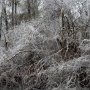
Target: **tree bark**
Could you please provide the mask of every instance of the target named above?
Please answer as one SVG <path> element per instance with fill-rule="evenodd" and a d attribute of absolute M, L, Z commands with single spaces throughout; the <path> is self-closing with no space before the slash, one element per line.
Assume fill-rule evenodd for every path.
<path fill-rule="evenodd" d="M 29 20 L 31 17 L 31 9 L 30 0 L 27 0 L 27 8 Z"/>
<path fill-rule="evenodd" d="M 17 13 L 17 0 L 15 0 L 15 25 L 17 25 L 17 15 L 16 17 Z"/>
<path fill-rule="evenodd" d="M 1 12 L 0 21 L 0 37 L 1 39 L 1 35 L 2 27 L 2 14 Z"/>
<path fill-rule="evenodd" d="M 12 0 L 12 28 L 14 25 L 14 0 Z"/>
<path fill-rule="evenodd" d="M 7 32 L 8 30 L 8 22 L 7 18 L 6 7 L 4 7 L 4 11 L 5 17 L 3 18 L 5 18 L 6 30 Z"/>

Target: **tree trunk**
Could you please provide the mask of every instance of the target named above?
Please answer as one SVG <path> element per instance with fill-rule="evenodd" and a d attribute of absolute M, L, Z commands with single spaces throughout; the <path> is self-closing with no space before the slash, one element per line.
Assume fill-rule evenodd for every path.
<path fill-rule="evenodd" d="M 39 16 L 38 15 L 38 2 L 39 1 L 35 0 L 34 4 L 35 2 L 35 17 Z"/>
<path fill-rule="evenodd" d="M 6 9 L 5 0 L 3 0 L 2 3 L 2 11 L 4 15 L 4 18 L 6 27 L 6 31 L 8 31 L 8 25 L 7 14 Z"/>
<path fill-rule="evenodd" d="M 6 30 L 7 32 L 8 30 L 8 22 L 7 18 L 6 7 L 4 7 L 4 13 L 5 17 L 3 18 L 5 18 Z"/>
<path fill-rule="evenodd" d="M 29 20 L 31 17 L 31 7 L 30 2 L 31 1 L 27 0 L 27 8 Z"/>
<path fill-rule="evenodd" d="M 14 26 L 14 0 L 12 0 L 12 26 Z"/>
<path fill-rule="evenodd" d="M 0 37 L 1 39 L 1 35 L 2 27 L 2 15 L 1 13 L 0 22 Z"/>
<path fill-rule="evenodd" d="M 15 25 L 17 25 L 17 16 L 16 18 L 17 12 L 17 0 L 15 0 Z"/>

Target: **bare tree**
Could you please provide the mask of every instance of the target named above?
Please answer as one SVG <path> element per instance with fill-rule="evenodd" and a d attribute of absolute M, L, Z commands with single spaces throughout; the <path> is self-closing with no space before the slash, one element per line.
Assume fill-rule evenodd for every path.
<path fill-rule="evenodd" d="M 31 5 L 29 4 L 31 4 L 30 1 L 30 0 L 27 0 L 27 8 L 28 14 L 31 14 Z M 33 1 L 31 1 L 31 2 L 32 2 Z"/>
<path fill-rule="evenodd" d="M 14 26 L 14 0 L 12 0 L 12 26 Z"/>
<path fill-rule="evenodd" d="M 31 16 L 31 5 L 32 1 L 31 0 L 27 0 L 27 7 L 28 15 Z"/>
<path fill-rule="evenodd" d="M 15 0 L 15 25 L 17 25 L 17 16 L 16 18 L 17 12 L 17 8 L 18 0 Z"/>
<path fill-rule="evenodd" d="M 2 13 L 1 11 L 0 22 L 0 37 L 1 39 L 1 35 L 2 27 Z"/>
<path fill-rule="evenodd" d="M 28 14 L 28 15 L 31 19 L 32 17 L 36 18 L 38 15 L 38 7 L 40 3 L 40 0 L 36 1 L 38 0 L 27 0 L 26 4 L 27 2 L 26 6 Z"/>
<path fill-rule="evenodd" d="M 8 31 L 8 22 L 6 9 L 5 1 L 3 0 L 2 2 L 2 6 L 4 17 L 6 27 L 6 31 Z"/>

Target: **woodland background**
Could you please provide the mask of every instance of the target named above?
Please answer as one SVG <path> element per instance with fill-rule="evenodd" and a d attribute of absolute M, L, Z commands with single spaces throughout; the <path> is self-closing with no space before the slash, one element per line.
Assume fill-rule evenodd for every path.
<path fill-rule="evenodd" d="M 0 0 L 0 90 L 90 90 L 90 37 L 90 1 L 88 0 Z"/>

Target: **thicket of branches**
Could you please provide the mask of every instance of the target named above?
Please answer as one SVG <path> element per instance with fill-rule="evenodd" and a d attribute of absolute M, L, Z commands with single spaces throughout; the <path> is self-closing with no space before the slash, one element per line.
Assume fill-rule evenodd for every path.
<path fill-rule="evenodd" d="M 6 56 L 0 66 L 0 90 L 81 90 L 84 88 L 87 90 L 90 88 L 90 60 L 89 51 L 85 53 L 82 52 L 82 48 L 80 48 L 80 44 L 83 40 L 84 39 L 89 39 L 87 32 L 88 32 L 89 24 L 89 11 L 84 8 L 83 10 L 83 5 L 87 7 L 86 2 L 82 2 L 77 0 L 75 2 L 69 3 L 72 6 L 69 6 L 62 0 L 61 1 L 57 0 L 46 0 L 44 1 L 43 2 L 43 6 L 40 13 L 42 17 L 38 21 L 34 21 L 23 23 L 22 24 L 6 34 L 10 40 L 11 45 L 8 49 L 6 53 Z M 38 12 L 32 12 L 32 9 L 30 9 L 30 5 L 29 0 L 27 0 L 26 5 L 28 1 L 28 5 L 24 8 L 25 12 L 26 13 L 20 14 L 21 18 L 24 16 L 25 20 L 31 20 L 31 17 L 35 19 L 34 15 L 38 16 L 37 15 Z M 16 22 L 15 16 L 14 18 L 12 18 L 16 11 L 14 11 L 10 14 L 12 15 L 11 20 L 11 24 L 16 25 L 14 22 Z M 78 8 L 77 12 L 73 12 L 71 7 L 75 5 L 78 4 Z M 84 42 L 85 44 L 89 44 L 90 40 L 85 40 Z M 15 10 L 15 5 L 13 5 L 13 10 Z M 5 40 L 6 44 L 6 47 L 9 46 Z M 83 48 L 85 48 L 85 45 L 83 45 Z M 86 18 L 82 18 L 85 17 L 86 15 Z M 33 1 L 35 0 L 30 0 Z"/>

